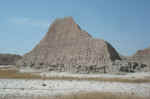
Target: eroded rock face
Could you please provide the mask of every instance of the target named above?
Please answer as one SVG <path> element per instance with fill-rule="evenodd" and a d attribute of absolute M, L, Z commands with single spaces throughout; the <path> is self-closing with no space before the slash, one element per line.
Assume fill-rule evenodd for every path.
<path fill-rule="evenodd" d="M 145 48 L 147 49 L 137 51 L 133 56 L 127 57 L 124 56 L 124 57 L 121 58 L 123 59 L 113 62 L 112 71 L 119 72 L 117 71 L 122 72 L 145 72 L 150 71 L 150 48 Z"/>
<path fill-rule="evenodd" d="M 132 58 L 137 61 L 148 65 L 150 66 L 150 48 L 145 48 L 147 49 L 137 51 L 133 56 Z"/>
<path fill-rule="evenodd" d="M 112 72 L 124 72 L 129 73 L 140 72 L 144 72 L 149 71 L 149 69 L 148 65 L 147 65 L 143 63 L 141 63 L 137 61 L 130 60 L 126 59 L 128 60 L 118 60 L 114 61 L 112 65 L 113 65 L 112 68 Z"/>
<path fill-rule="evenodd" d="M 114 48 L 107 42 L 101 39 L 96 39 L 80 28 L 78 24 L 75 23 L 72 17 L 68 17 L 66 18 L 60 19 L 56 19 L 51 26 L 45 36 L 35 48 L 30 52 L 24 55 L 23 59 L 18 62 L 18 65 L 23 66 L 29 66 L 35 68 L 46 68 L 50 71 L 58 71 L 79 72 L 98 72 L 102 71 L 103 72 L 110 71 L 108 66 L 111 66 L 112 61 L 115 61 L 116 59 L 120 59 L 120 57 Z M 105 69 L 103 68 L 105 65 L 106 67 Z"/>
<path fill-rule="evenodd" d="M 15 62 L 22 58 L 20 55 L 8 54 L 0 54 L 0 65 L 15 65 L 17 63 Z"/>

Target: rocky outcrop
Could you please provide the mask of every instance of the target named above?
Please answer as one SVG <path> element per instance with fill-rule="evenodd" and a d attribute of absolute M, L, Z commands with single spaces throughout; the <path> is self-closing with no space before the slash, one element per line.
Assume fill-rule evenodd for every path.
<path fill-rule="evenodd" d="M 45 36 L 40 42 L 32 51 L 28 53 L 23 56 L 23 59 L 18 62 L 18 65 L 26 67 L 27 66 L 33 68 L 41 69 L 45 68 L 46 70 L 53 71 L 60 71 L 75 72 L 79 73 L 79 72 L 83 73 L 96 72 L 107 72 L 111 71 L 111 63 L 117 59 L 119 60 L 120 58 L 119 54 L 116 51 L 109 43 L 101 39 L 96 39 L 94 38 L 85 31 L 80 28 L 78 24 L 75 23 L 72 17 L 68 17 L 66 18 L 60 19 L 56 19 L 52 24 Z"/>
<path fill-rule="evenodd" d="M 143 50 L 138 50 L 133 56 L 132 58 L 137 61 L 143 63 L 148 64 L 146 65 L 150 65 L 150 48 L 147 48 Z"/>
<path fill-rule="evenodd" d="M 129 57 L 123 56 L 121 56 L 121 60 L 115 60 L 117 61 L 113 62 L 112 71 L 117 72 L 145 72 L 150 71 L 150 48 L 147 48 L 143 50 L 138 50 L 134 55 Z"/>
<path fill-rule="evenodd" d="M 0 54 L 0 65 L 15 65 L 18 60 L 21 59 L 21 56 L 12 54 Z"/>
<path fill-rule="evenodd" d="M 138 63 L 140 62 L 136 61 L 131 60 L 133 61 L 126 59 L 128 60 L 117 60 L 113 62 L 112 67 L 112 72 L 124 72 L 128 73 L 139 72 L 144 72 L 149 71 L 149 69 L 148 65 L 143 63 Z"/>

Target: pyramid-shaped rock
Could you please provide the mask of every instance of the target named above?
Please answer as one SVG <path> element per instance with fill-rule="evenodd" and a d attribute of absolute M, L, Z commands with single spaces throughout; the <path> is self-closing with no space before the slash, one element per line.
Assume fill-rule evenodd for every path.
<path fill-rule="evenodd" d="M 112 61 L 113 61 L 120 58 L 118 54 L 114 48 L 107 42 L 103 40 L 99 39 L 91 38 L 93 37 L 79 27 L 79 25 L 75 23 L 72 17 L 65 17 L 67 18 L 60 19 L 56 19 L 52 24 L 44 38 L 36 46 L 32 51 L 24 55 L 23 59 L 18 62 L 18 65 L 23 66 L 29 66 L 35 68 L 39 68 L 37 69 L 44 68 L 50 71 L 57 71 L 78 72 L 98 72 L 103 71 L 105 72 L 109 70 L 108 68 L 111 66 Z"/>

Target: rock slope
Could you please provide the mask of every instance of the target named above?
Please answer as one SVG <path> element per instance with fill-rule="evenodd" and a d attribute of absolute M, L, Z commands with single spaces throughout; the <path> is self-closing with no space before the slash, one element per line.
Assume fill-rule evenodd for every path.
<path fill-rule="evenodd" d="M 132 56 L 128 57 L 120 57 L 122 58 L 120 62 L 120 59 L 118 62 L 118 60 L 113 63 L 114 66 L 111 67 L 113 67 L 113 71 L 126 72 L 145 72 L 150 71 L 150 48 L 145 48 L 147 49 L 139 50 Z"/>
<path fill-rule="evenodd" d="M 147 49 L 139 50 L 133 55 L 133 59 L 138 61 L 142 63 L 144 63 L 148 65 L 150 65 L 150 48 L 145 48 Z"/>
<path fill-rule="evenodd" d="M 60 19 L 56 19 L 52 24 L 45 36 L 35 47 L 32 51 L 28 53 L 23 56 L 23 59 L 18 62 L 18 65 L 23 66 L 27 66 L 39 69 L 44 68 L 47 70 L 52 71 L 59 71 L 76 72 L 86 72 L 84 73 L 91 72 L 109 72 L 111 67 L 111 63 L 117 59 L 121 59 L 119 55 L 113 47 L 107 42 L 101 39 L 96 39 L 94 38 L 85 31 L 80 28 L 78 24 L 76 24 L 72 17 L 68 17 Z"/>

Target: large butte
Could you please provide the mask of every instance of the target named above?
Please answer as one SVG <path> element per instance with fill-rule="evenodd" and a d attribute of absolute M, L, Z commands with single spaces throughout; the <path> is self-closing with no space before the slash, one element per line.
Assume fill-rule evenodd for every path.
<path fill-rule="evenodd" d="M 89 71 L 96 72 L 101 72 L 97 69 L 100 69 L 105 66 L 106 72 L 110 72 L 111 70 L 111 66 L 112 62 L 118 59 L 120 59 L 120 57 L 114 48 L 107 42 L 101 39 L 96 39 L 94 38 L 85 31 L 81 29 L 79 25 L 75 23 L 75 22 L 72 17 L 65 17 L 67 18 L 57 19 L 51 24 L 51 26 L 43 39 L 37 44 L 33 50 L 23 56 L 23 59 L 18 62 L 18 65 L 22 67 L 29 67 L 39 69 L 43 69 L 43 68 L 50 71 L 58 71 L 75 72 L 86 71 L 91 72 Z"/>

